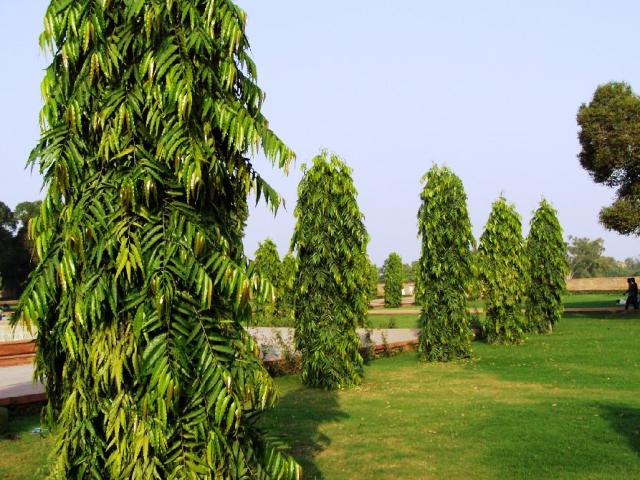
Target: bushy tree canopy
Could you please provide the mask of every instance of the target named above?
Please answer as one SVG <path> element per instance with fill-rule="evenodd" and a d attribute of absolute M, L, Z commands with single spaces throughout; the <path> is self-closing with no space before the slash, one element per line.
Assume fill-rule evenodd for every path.
<path fill-rule="evenodd" d="M 487 338 L 488 342 L 513 343 L 520 341 L 524 337 L 525 326 L 521 312 L 526 288 L 528 284 L 525 252 L 523 242 L 520 218 L 513 205 L 507 203 L 503 196 L 493 203 L 491 214 L 481 237 L 478 255 L 478 264 L 486 308 Z"/>
<path fill-rule="evenodd" d="M 475 242 L 472 233 L 466 202 L 466 195 L 462 182 L 452 171 L 445 167 L 434 166 L 423 178 L 424 186 L 421 195 L 422 202 L 418 215 L 418 226 L 422 244 L 418 270 L 419 274 L 417 301 L 421 306 L 420 325 L 421 329 L 418 352 L 421 359 L 429 361 L 446 361 L 470 356 L 471 347 L 471 334 L 467 309 L 467 296 L 472 277 L 471 250 Z"/>
<path fill-rule="evenodd" d="M 261 109 L 264 96 L 256 83 L 256 69 L 248 54 L 244 13 L 230 0 L 126 1 L 52 0 L 47 10 L 42 44 L 48 46 L 53 58 L 43 81 L 42 137 L 31 158 L 43 175 L 47 192 L 40 214 L 32 227 L 39 263 L 20 302 L 22 317 L 38 326 L 37 376 L 47 387 L 50 417 L 58 422 L 51 479 L 90 478 L 298 478 L 299 466 L 270 443 L 256 423 L 260 413 L 275 404 L 277 391 L 257 355 L 257 345 L 241 326 L 251 314 L 249 299 L 259 292 L 260 279 L 248 269 L 241 242 L 250 190 L 277 207 L 278 197 L 261 178 L 246 155 L 259 151 L 281 168 L 287 168 L 294 155 L 269 128 Z"/>
<path fill-rule="evenodd" d="M 384 295 L 385 307 L 390 308 L 397 308 L 401 306 L 403 282 L 403 267 L 402 260 L 399 254 L 392 252 L 386 260 L 383 267 L 384 275 L 384 282 L 385 286 Z"/>
<path fill-rule="evenodd" d="M 531 221 L 530 231 L 526 244 L 526 249 L 529 271 L 529 284 L 527 295 L 526 311 L 528 320 L 527 325 L 530 330 L 542 333 L 550 332 L 555 324 L 559 321 L 563 313 L 562 296 L 566 286 L 566 277 L 568 270 L 566 244 L 563 239 L 563 232 L 555 210 L 546 200 L 542 200 Z"/>
<path fill-rule="evenodd" d="M 601 209 L 600 220 L 608 228 L 623 234 L 640 234 L 640 98 L 632 90 L 629 84 L 615 82 L 598 86 L 590 103 L 581 105 L 577 117 L 580 128 L 579 139 L 582 148 L 579 157 L 581 165 L 590 173 L 594 181 L 617 189 L 617 198 L 611 206 Z"/>
<path fill-rule="evenodd" d="M 570 271 L 571 278 L 585 278 L 605 276 L 622 276 L 634 273 L 634 269 L 622 264 L 612 257 L 603 255 L 605 248 L 603 238 L 592 239 L 584 237 L 579 237 L 569 236 L 567 248 Z"/>
<path fill-rule="evenodd" d="M 296 330 L 295 335 L 296 346 L 302 355 L 302 381 L 309 386 L 331 389 L 348 387 L 360 383 L 363 361 L 359 352 L 360 341 L 355 328 L 364 324 L 368 307 L 368 282 L 369 264 L 366 253 L 368 237 L 356 199 L 357 193 L 352 180 L 351 171 L 338 156 L 323 151 L 305 172 L 298 189 L 298 203 L 295 210 L 297 220 L 291 247 L 297 252 L 298 266 L 295 295 Z"/>

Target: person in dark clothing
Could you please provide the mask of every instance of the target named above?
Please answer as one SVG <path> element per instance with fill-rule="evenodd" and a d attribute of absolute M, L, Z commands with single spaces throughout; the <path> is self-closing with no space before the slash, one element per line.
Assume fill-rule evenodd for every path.
<path fill-rule="evenodd" d="M 629 305 L 633 305 L 634 309 L 637 310 L 640 306 L 638 300 L 638 286 L 635 280 L 636 279 L 632 277 L 627 279 L 628 285 L 627 298 L 625 306 L 625 310 L 628 310 Z"/>

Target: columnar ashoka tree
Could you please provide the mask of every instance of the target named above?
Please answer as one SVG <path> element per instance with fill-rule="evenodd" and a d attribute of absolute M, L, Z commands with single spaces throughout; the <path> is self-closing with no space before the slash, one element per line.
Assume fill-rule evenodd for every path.
<path fill-rule="evenodd" d="M 277 304 L 281 296 L 282 270 L 282 264 L 280 260 L 276 245 L 271 239 L 267 239 L 260 243 L 256 251 L 253 265 L 256 273 L 258 273 L 265 283 L 270 293 L 263 297 L 255 298 L 253 303 L 254 315 L 252 325 L 271 326 L 275 325 L 278 320 L 278 311 Z"/>
<path fill-rule="evenodd" d="M 510 204 L 501 196 L 494 204 L 484 232 L 481 237 L 478 258 L 481 284 L 486 305 L 486 332 L 488 341 L 494 343 L 515 343 L 523 339 L 525 326 L 521 311 L 526 287 L 528 283 L 527 277 L 526 260 L 521 229 L 521 220 L 513 205 Z"/>
<path fill-rule="evenodd" d="M 384 278 L 384 295 L 385 307 L 390 308 L 397 308 L 401 306 L 403 282 L 403 267 L 402 260 L 399 254 L 394 252 L 389 255 L 383 266 Z"/>
<path fill-rule="evenodd" d="M 31 157 L 45 178 L 47 194 L 32 230 L 39 262 L 21 301 L 22 318 L 37 325 L 37 376 L 47 386 L 49 417 L 57 422 L 52 478 L 298 478 L 299 466 L 270 443 L 257 425 L 258 414 L 276 403 L 275 386 L 258 358 L 256 345 L 240 325 L 251 316 L 249 299 L 259 292 L 260 279 L 248 269 L 241 242 L 247 211 L 247 195 L 253 190 L 275 208 L 279 199 L 254 169 L 246 155 L 260 151 L 281 168 L 287 168 L 294 155 L 270 130 L 261 110 L 263 94 L 256 83 L 256 68 L 248 55 L 244 12 L 229 0 L 124 1 L 53 0 L 47 10 L 42 42 L 54 55 L 43 82 L 42 138 Z"/>
<path fill-rule="evenodd" d="M 471 334 L 467 309 L 467 296 L 472 279 L 471 250 L 475 242 L 472 233 L 466 202 L 466 194 L 461 180 L 448 168 L 435 165 L 423 178 L 424 186 L 421 196 L 422 203 L 418 215 L 418 227 L 422 242 L 421 256 L 419 261 L 417 302 L 421 305 L 420 325 L 421 329 L 418 350 L 419 358 L 428 361 L 446 361 L 470 356 L 471 348 Z"/>
<path fill-rule="evenodd" d="M 366 253 L 368 237 L 356 199 L 357 195 L 351 176 L 351 170 L 335 155 L 323 152 L 313 159 L 313 165 L 305 172 L 298 189 L 299 200 L 295 210 L 297 221 L 291 246 L 297 252 L 298 266 L 295 295 L 295 345 L 302 355 L 302 381 L 309 386 L 329 389 L 344 388 L 358 384 L 361 380 L 363 361 L 359 352 L 360 341 L 355 328 L 364 324 L 368 306 L 368 261 Z"/>
<path fill-rule="evenodd" d="M 566 276 L 569 270 L 567 258 L 567 246 L 563 238 L 563 231 L 557 217 L 557 212 L 546 200 L 542 200 L 531 221 L 531 226 L 526 245 L 526 250 L 529 268 L 529 284 L 527 296 L 526 309 L 529 330 L 544 333 L 549 333 L 562 316 L 563 309 L 561 296 L 566 286 Z"/>

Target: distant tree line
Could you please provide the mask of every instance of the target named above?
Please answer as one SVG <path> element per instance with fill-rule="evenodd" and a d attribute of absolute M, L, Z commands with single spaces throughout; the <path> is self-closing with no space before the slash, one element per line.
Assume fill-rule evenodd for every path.
<path fill-rule="evenodd" d="M 22 291 L 29 274 L 34 267 L 32 251 L 32 244 L 28 234 L 29 221 L 37 215 L 40 209 L 41 201 L 19 203 L 13 211 L 4 203 L 0 201 L 0 290 L 4 290 L 5 296 L 15 298 Z"/>

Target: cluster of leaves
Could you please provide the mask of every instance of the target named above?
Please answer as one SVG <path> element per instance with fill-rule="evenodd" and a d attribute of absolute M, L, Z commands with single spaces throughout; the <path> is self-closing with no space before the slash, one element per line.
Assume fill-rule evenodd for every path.
<path fill-rule="evenodd" d="M 313 166 L 306 170 L 298 190 L 299 199 L 295 211 L 297 222 L 292 240 L 292 249 L 296 251 L 299 265 L 295 289 L 296 321 L 295 343 L 302 356 L 302 381 L 309 386 L 329 389 L 344 388 L 358 384 L 361 380 L 363 360 L 359 352 L 360 341 L 355 328 L 364 324 L 368 307 L 369 283 L 369 263 L 366 253 L 368 238 L 363 219 L 356 200 L 357 194 L 351 175 L 351 171 L 337 156 L 323 151 L 313 159 Z"/>
<path fill-rule="evenodd" d="M 550 332 L 563 314 L 562 295 L 566 286 L 566 276 L 568 272 L 567 253 L 566 244 L 563 239 L 563 232 L 555 210 L 546 200 L 542 200 L 531 221 L 530 231 L 526 244 L 526 249 L 529 271 L 529 284 L 526 303 L 527 325 L 530 330 L 545 333 Z"/>
<path fill-rule="evenodd" d="M 279 198 L 253 168 L 246 156 L 258 151 L 285 170 L 295 156 L 269 128 L 261 109 L 264 95 L 257 85 L 255 67 L 248 54 L 244 13 L 230 0 L 172 0 L 168 2 L 68 0 L 53 0 L 47 9 L 41 41 L 54 56 L 43 81 L 42 135 L 31 160 L 43 174 L 47 191 L 39 216 L 31 224 L 38 264 L 20 301 L 20 317 L 37 325 L 37 376 L 47 386 L 49 419 L 57 423 L 51 478 L 299 478 L 301 469 L 256 425 L 261 413 L 277 401 L 276 387 L 258 357 L 257 345 L 241 326 L 251 314 L 250 297 L 265 294 L 264 282 L 251 271 L 241 245 L 247 211 L 247 197 L 252 190 L 276 209 Z"/>
<path fill-rule="evenodd" d="M 33 245 L 29 238 L 28 231 L 30 220 L 37 217 L 42 201 L 19 203 L 13 212 L 5 203 L 0 202 L 0 291 L 3 287 L 7 295 L 14 298 L 21 292 L 27 280 L 29 273 L 33 270 L 34 266 L 32 251 Z"/>
<path fill-rule="evenodd" d="M 590 173 L 594 181 L 617 189 L 617 198 L 611 206 L 603 208 L 600 213 L 600 220 L 608 228 L 626 235 L 640 233 L 640 99 L 626 83 L 613 82 L 597 87 L 591 102 L 580 107 L 577 117 L 577 122 L 580 127 L 579 140 L 582 148 L 579 157 L 581 165 Z"/>
<path fill-rule="evenodd" d="M 384 274 L 384 282 L 385 286 L 384 291 L 384 297 L 385 307 L 390 308 L 397 308 L 401 306 L 403 283 L 403 267 L 402 260 L 399 254 L 392 252 L 385 261 L 383 268 Z"/>
<path fill-rule="evenodd" d="M 526 329 L 521 311 L 527 284 L 528 286 L 526 259 L 521 228 L 521 220 L 513 205 L 510 204 L 501 196 L 492 206 L 492 210 L 481 238 L 478 254 L 478 265 L 483 294 L 486 304 L 486 336 L 489 343 L 515 343 L 522 340 Z"/>
<path fill-rule="evenodd" d="M 421 256 L 419 262 L 419 290 L 416 295 L 417 301 L 421 306 L 420 326 L 421 330 L 418 349 L 419 358 L 426 361 L 447 361 L 470 356 L 472 335 L 469 326 L 470 318 L 467 309 L 467 297 L 473 274 L 471 252 L 475 242 L 472 233 L 466 202 L 467 197 L 461 180 L 450 169 L 435 165 L 423 178 L 424 187 L 421 194 L 422 203 L 418 215 L 419 234 L 422 239 Z"/>
<path fill-rule="evenodd" d="M 261 243 L 255 253 L 254 268 L 265 283 L 264 288 L 270 291 L 266 296 L 254 299 L 253 304 L 254 315 L 252 325 L 261 326 L 293 326 L 293 307 L 292 290 L 297 268 L 295 257 L 289 253 L 281 262 L 275 243 L 268 239 Z"/>

